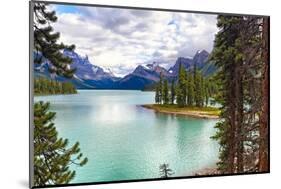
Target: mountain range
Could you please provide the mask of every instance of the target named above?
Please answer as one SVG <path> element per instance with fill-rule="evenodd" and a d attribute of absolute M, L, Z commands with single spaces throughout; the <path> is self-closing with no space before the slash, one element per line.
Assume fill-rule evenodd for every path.
<path fill-rule="evenodd" d="M 154 62 L 150 64 L 143 65 L 139 65 L 135 68 L 133 72 L 128 74 L 123 77 L 117 77 L 112 73 L 110 69 L 100 67 L 95 65 L 90 62 L 87 55 L 83 57 L 75 52 L 74 51 L 64 50 L 64 55 L 70 57 L 73 61 L 70 68 L 76 68 L 76 71 L 72 79 L 67 79 L 60 76 L 50 74 L 47 69 L 52 65 L 48 60 L 44 60 L 41 65 L 35 63 L 34 69 L 34 73 L 35 77 L 46 77 L 58 80 L 59 81 L 70 81 L 79 89 L 124 89 L 143 90 L 146 86 L 150 86 L 159 81 L 160 75 L 162 72 L 163 77 L 168 79 L 169 82 L 177 78 L 180 64 L 188 71 L 192 70 L 196 65 L 196 68 L 202 72 L 204 76 L 210 75 L 216 71 L 216 66 L 212 62 L 208 61 L 209 54 L 206 50 L 197 51 L 193 58 L 189 58 L 181 57 L 177 58 L 175 64 L 167 70 L 159 65 L 158 63 Z"/>

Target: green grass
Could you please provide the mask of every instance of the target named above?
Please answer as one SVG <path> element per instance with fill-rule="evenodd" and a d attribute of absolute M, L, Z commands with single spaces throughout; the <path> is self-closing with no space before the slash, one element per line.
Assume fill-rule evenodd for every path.
<path fill-rule="evenodd" d="M 154 104 L 150 104 L 148 105 L 144 105 L 144 107 L 150 108 L 160 112 L 162 111 L 169 112 L 189 113 L 198 113 L 206 115 L 214 116 L 218 116 L 220 115 L 220 111 L 218 108 L 212 107 L 194 107 L 196 106 L 182 107 L 183 108 L 176 106 L 178 105 L 166 105 Z"/>

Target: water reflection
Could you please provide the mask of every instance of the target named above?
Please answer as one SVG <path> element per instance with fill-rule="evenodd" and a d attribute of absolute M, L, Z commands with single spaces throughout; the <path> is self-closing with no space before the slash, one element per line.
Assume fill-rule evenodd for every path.
<path fill-rule="evenodd" d="M 190 118 L 159 113 L 140 107 L 139 104 L 151 104 L 154 100 L 154 92 L 126 91 L 93 91 L 82 90 L 78 95 L 52 96 L 36 97 L 35 101 L 41 100 L 50 101 L 52 110 L 57 111 L 57 117 L 55 121 L 56 126 L 61 136 L 67 138 L 71 141 L 79 141 L 83 152 L 89 159 L 88 164 L 82 168 L 75 168 L 77 173 L 73 182 L 87 182 L 138 179 L 155 178 L 159 177 L 159 165 L 163 163 L 169 163 L 172 169 L 176 172 L 175 176 L 184 175 L 194 171 L 216 163 L 218 151 L 218 145 L 208 138 L 216 132 L 213 127 L 215 122 L 211 120 L 206 120 Z"/>

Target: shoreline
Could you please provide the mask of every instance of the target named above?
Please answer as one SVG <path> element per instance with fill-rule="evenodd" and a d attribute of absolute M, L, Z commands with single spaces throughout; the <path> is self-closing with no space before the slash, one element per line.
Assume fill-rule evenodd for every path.
<path fill-rule="evenodd" d="M 36 97 L 47 96 L 52 96 L 65 95 L 71 95 L 78 94 L 78 92 L 76 93 L 68 93 L 62 94 L 64 93 L 52 94 L 33 94 L 35 98 Z"/>
<path fill-rule="evenodd" d="M 203 167 L 190 172 L 191 171 L 186 171 L 179 174 L 179 176 L 189 176 L 187 177 L 194 176 L 208 176 L 219 175 L 221 174 L 219 170 L 218 169 L 216 164 L 212 165 L 206 166 Z"/>
<path fill-rule="evenodd" d="M 200 169 L 198 171 L 194 171 L 191 176 L 209 176 L 220 175 L 220 173 L 217 169 L 216 167 L 208 167 Z"/>
<path fill-rule="evenodd" d="M 219 116 L 217 115 L 210 114 L 210 112 L 205 111 L 189 110 L 181 111 L 169 110 L 161 108 L 161 107 L 154 104 L 146 104 L 142 105 L 139 105 L 144 108 L 153 110 L 158 113 L 162 113 L 166 114 L 177 115 L 191 117 L 195 118 L 212 119 L 219 119 Z"/>
<path fill-rule="evenodd" d="M 188 171 L 188 170 L 182 172 L 178 174 L 177 175 L 177 176 L 184 177 L 193 177 L 210 176 L 221 175 L 221 172 L 218 170 L 216 165 L 209 165 L 211 166 L 206 166 L 192 171 Z"/>

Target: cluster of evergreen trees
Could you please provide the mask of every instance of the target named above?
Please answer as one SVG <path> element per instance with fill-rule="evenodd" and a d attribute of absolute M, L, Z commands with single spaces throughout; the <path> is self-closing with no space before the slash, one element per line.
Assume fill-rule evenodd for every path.
<path fill-rule="evenodd" d="M 34 115 L 33 132 L 34 136 L 33 140 L 34 148 L 34 174 L 32 186 L 42 186 L 56 184 L 68 184 L 75 176 L 75 171 L 70 170 L 70 165 L 73 164 L 80 166 L 87 164 L 88 159 L 84 157 L 80 150 L 78 142 L 71 146 L 70 147 L 67 139 L 58 138 L 58 133 L 53 122 L 55 118 L 55 112 L 49 112 L 50 103 L 36 102 L 34 105 Z M 34 21 L 33 25 L 34 39 L 34 64 L 41 64 L 44 59 L 48 59 L 52 65 L 49 70 L 50 73 L 54 73 L 63 77 L 71 78 L 76 70 L 69 67 L 73 60 L 63 55 L 62 50 L 65 49 L 74 49 L 74 45 L 68 46 L 58 42 L 60 35 L 58 32 L 54 32 L 51 23 L 56 22 L 57 19 L 55 11 L 48 11 L 46 3 L 32 2 L 34 13 Z M 70 83 L 61 83 L 41 78 L 34 80 L 34 93 L 39 94 L 76 93 L 75 87 Z"/>
<path fill-rule="evenodd" d="M 39 95 L 58 94 L 73 94 L 77 93 L 77 91 L 74 85 L 70 82 L 61 82 L 41 77 L 39 78 L 34 79 L 34 93 L 35 95 Z"/>
<path fill-rule="evenodd" d="M 179 107 L 194 106 L 201 107 L 209 105 L 209 99 L 217 92 L 217 87 L 215 82 L 211 82 L 211 78 L 204 78 L 203 74 L 196 69 L 196 65 L 192 71 L 187 72 L 180 63 L 179 69 L 179 73 L 177 83 L 173 80 L 169 86 L 168 80 L 164 79 L 164 81 L 161 73 L 160 77 L 160 81 L 157 83 L 155 91 L 155 102 L 158 104 L 172 104 L 176 103 Z"/>
<path fill-rule="evenodd" d="M 225 16 L 219 15 L 217 25 L 220 30 L 216 35 L 214 49 L 212 53 L 211 58 L 216 64 L 220 70 L 216 76 L 220 84 L 219 94 L 216 98 L 222 106 L 221 121 L 216 125 L 218 132 L 213 138 L 218 140 L 220 144 L 220 161 L 218 165 L 219 170 L 224 173 L 260 172 L 265 172 L 269 171 L 268 162 L 268 95 L 268 29 L 269 21 L 267 17 L 245 16 Z"/>

